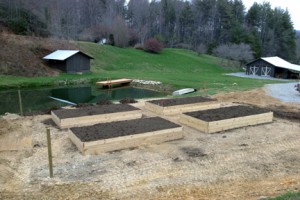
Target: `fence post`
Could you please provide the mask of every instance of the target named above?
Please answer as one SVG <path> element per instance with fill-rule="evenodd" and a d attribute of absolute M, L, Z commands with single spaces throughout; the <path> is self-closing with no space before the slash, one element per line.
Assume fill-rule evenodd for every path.
<path fill-rule="evenodd" d="M 21 92 L 19 88 L 18 92 L 19 104 L 20 109 L 20 113 L 23 117 L 23 110 L 22 101 Z"/>
<path fill-rule="evenodd" d="M 50 178 L 54 177 L 53 176 L 53 170 L 52 155 L 51 141 L 50 132 L 50 128 L 47 128 L 47 140 L 48 152 L 49 168 Z"/>
<path fill-rule="evenodd" d="M 204 80 L 203 85 L 203 92 L 204 96 L 207 96 L 206 91 L 206 82 Z"/>

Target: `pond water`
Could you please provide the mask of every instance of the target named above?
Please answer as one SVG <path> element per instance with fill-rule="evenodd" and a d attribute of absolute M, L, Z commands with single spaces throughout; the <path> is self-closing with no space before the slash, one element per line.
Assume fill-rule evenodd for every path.
<path fill-rule="evenodd" d="M 38 111 L 42 111 L 44 112 L 51 109 L 68 105 L 72 103 L 78 104 L 81 103 L 95 103 L 101 100 L 108 99 L 114 101 L 118 101 L 125 98 L 132 98 L 137 99 L 146 98 L 161 97 L 166 95 L 156 91 L 140 88 L 133 87 L 119 88 L 114 88 L 110 90 L 101 89 L 95 86 L 85 86 L 81 87 L 55 88 L 22 89 L 20 90 L 15 89 L 13 90 L 0 90 L 0 116 L 7 112 L 12 113 L 19 113 L 23 112 L 24 114 Z M 71 103 L 64 103 L 64 101 L 67 101 Z M 54 98 L 59 99 L 55 100 Z"/>

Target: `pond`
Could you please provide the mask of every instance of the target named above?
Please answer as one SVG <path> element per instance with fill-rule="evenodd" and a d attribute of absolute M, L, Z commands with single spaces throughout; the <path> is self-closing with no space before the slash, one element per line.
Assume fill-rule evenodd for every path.
<path fill-rule="evenodd" d="M 131 98 L 135 99 L 148 98 L 161 97 L 166 95 L 166 94 L 151 90 L 140 88 L 132 87 L 118 88 L 114 88 L 110 90 L 102 89 L 98 87 L 94 86 L 85 86 L 81 87 L 53 88 L 22 89 L 6 90 L 0 90 L 0 116 L 7 112 L 12 113 L 22 113 L 27 114 L 39 111 L 45 112 L 51 109 L 55 108 L 69 105 L 73 104 L 86 103 L 95 103 L 101 100 L 108 99 L 114 101 L 118 101 L 125 98 Z"/>

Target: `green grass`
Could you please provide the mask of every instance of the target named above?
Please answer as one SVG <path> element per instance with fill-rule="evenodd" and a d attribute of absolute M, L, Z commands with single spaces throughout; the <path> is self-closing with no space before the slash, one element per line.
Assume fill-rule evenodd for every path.
<path fill-rule="evenodd" d="M 171 85 L 175 88 L 181 88 L 190 87 L 202 89 L 204 85 L 208 89 L 208 93 L 213 93 L 221 91 L 227 91 L 246 90 L 260 87 L 267 83 L 273 83 L 277 81 L 263 80 L 258 80 L 226 76 L 225 74 L 233 71 L 230 69 L 225 69 L 219 66 L 220 62 L 219 58 L 206 55 L 197 55 L 197 53 L 191 51 L 179 49 L 164 49 L 161 54 L 152 54 L 133 49 L 124 49 L 81 42 L 80 46 L 93 56 L 95 59 L 93 63 L 93 71 L 100 73 L 103 73 L 112 78 L 118 78 L 122 77 L 144 79 L 161 81 L 165 84 Z"/>
<path fill-rule="evenodd" d="M 258 80 L 226 76 L 225 74 L 234 71 L 231 69 L 226 69 L 219 66 L 220 62 L 218 58 L 206 55 L 198 55 L 194 52 L 188 50 L 176 49 L 164 49 L 161 54 L 152 54 L 142 51 L 130 48 L 120 48 L 109 46 L 105 46 L 92 43 L 82 42 L 78 42 L 78 45 L 86 52 L 95 58 L 92 62 L 92 73 L 79 75 L 62 74 L 56 77 L 48 77 L 30 78 L 6 76 L 1 76 L 0 88 L 17 87 L 24 87 L 45 86 L 54 85 L 73 84 L 92 83 L 98 80 L 105 80 L 109 78 L 113 79 L 118 78 L 131 78 L 160 81 L 167 85 L 171 85 L 174 89 L 190 87 L 201 89 L 205 86 L 209 95 L 220 91 L 229 91 L 246 90 L 261 87 L 267 83 L 273 83 L 277 81 L 263 80 Z"/>
<path fill-rule="evenodd" d="M 268 199 L 271 200 L 300 200 L 300 192 L 289 192 L 287 193 L 282 195 L 278 197 Z"/>

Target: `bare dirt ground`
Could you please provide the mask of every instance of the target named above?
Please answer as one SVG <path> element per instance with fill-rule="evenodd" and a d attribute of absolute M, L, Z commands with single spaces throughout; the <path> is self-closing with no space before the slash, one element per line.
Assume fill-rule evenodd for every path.
<path fill-rule="evenodd" d="M 184 126 L 184 139 L 126 150 L 112 152 L 94 156 L 82 156 L 76 148 L 67 137 L 67 130 L 60 130 L 51 122 L 49 114 L 29 117 L 21 117 L 9 114 L 0 119 L 0 199 L 257 199 L 263 196 L 274 196 L 289 191 L 298 191 L 300 187 L 300 118 L 298 118 L 300 111 L 300 104 L 288 104 L 266 96 L 262 88 L 250 91 L 215 95 L 214 97 L 228 105 L 231 101 L 256 105 L 269 108 L 281 114 L 276 117 L 272 123 L 236 129 L 215 134 L 205 134 Z M 46 127 L 50 127 L 53 147 L 54 178 L 49 179 L 46 139 Z M 178 116 L 168 116 L 169 121 L 178 122 Z M 144 115 L 156 116 L 152 113 L 143 110 Z M 135 106 L 143 109 L 143 102 L 139 102 Z M 285 117 L 289 114 L 294 118 Z"/>

